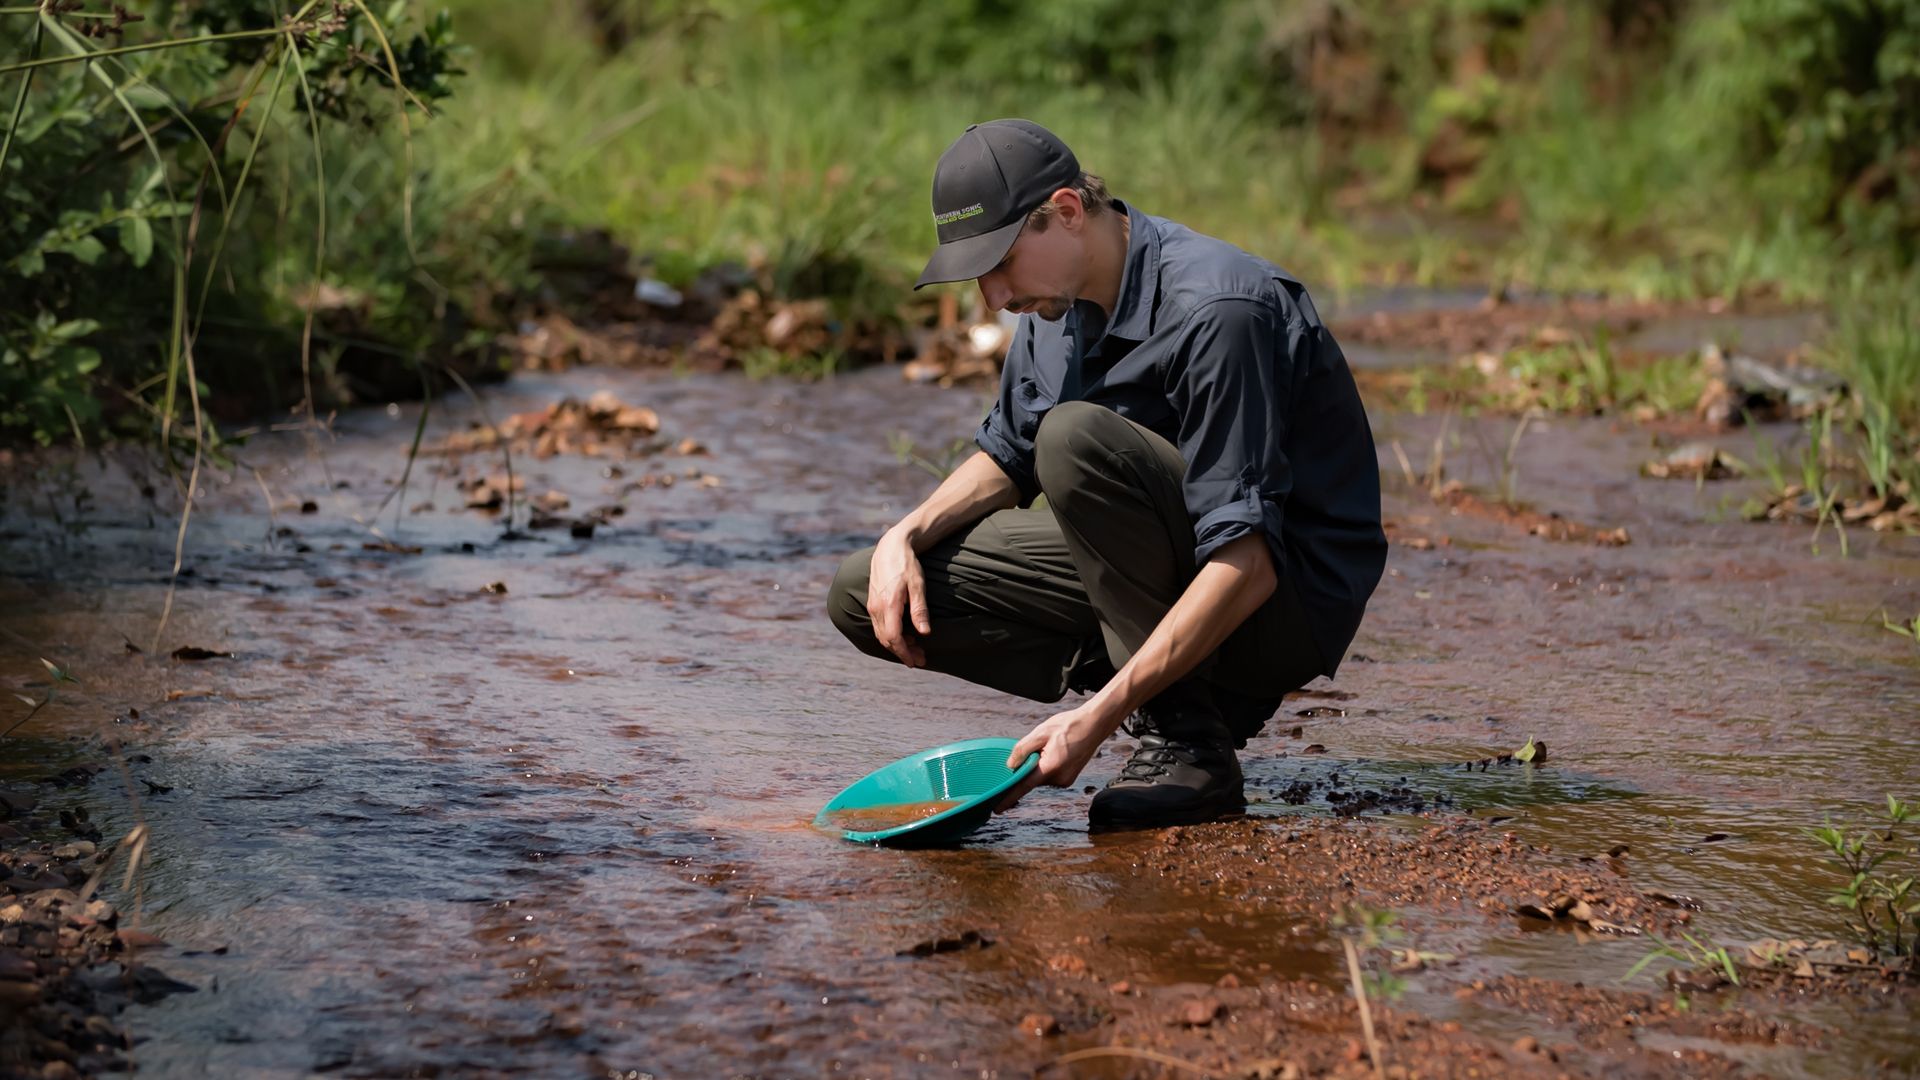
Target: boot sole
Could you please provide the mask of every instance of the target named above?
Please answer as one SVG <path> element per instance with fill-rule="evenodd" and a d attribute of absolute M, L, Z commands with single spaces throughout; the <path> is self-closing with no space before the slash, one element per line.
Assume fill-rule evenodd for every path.
<path fill-rule="evenodd" d="M 1240 819 L 1246 817 L 1246 805 L 1244 801 L 1236 805 L 1213 807 L 1196 807 L 1184 810 L 1134 818 L 1124 816 L 1116 817 L 1104 815 L 1098 821 L 1089 813 L 1089 833 L 1105 833 L 1188 826 Z"/>

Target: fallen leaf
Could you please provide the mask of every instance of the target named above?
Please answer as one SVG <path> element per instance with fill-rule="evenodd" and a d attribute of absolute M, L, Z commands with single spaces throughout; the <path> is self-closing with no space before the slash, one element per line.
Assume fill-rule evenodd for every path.
<path fill-rule="evenodd" d="M 1587 924 L 1589 929 L 1598 933 L 1626 936 L 1639 936 L 1642 932 L 1635 928 L 1613 923 L 1599 919 L 1590 919 Z"/>

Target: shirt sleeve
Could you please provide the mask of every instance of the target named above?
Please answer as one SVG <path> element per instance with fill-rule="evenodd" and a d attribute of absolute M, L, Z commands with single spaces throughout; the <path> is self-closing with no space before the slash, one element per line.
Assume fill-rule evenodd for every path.
<path fill-rule="evenodd" d="M 975 435 L 975 442 L 1019 488 L 1021 505 L 1028 505 L 1040 492 L 1034 469 L 1034 437 L 1040 417 L 1029 406 L 1038 403 L 1021 401 L 1020 386 L 1033 386 L 1033 335 L 1030 317 L 1022 317 L 1003 366 L 998 397 Z"/>
<path fill-rule="evenodd" d="M 1265 534 L 1277 571 L 1284 569 L 1285 546 L 1282 531 L 1286 501 L 1292 487 L 1292 470 L 1284 450 L 1292 386 L 1303 348 L 1311 348 L 1303 323 L 1295 319 L 1282 326 L 1282 316 L 1273 307 L 1250 298 L 1228 297 L 1204 303 L 1189 318 L 1183 343 L 1174 351 L 1167 374 L 1169 394 L 1179 417 L 1178 447 L 1188 464 L 1182 490 L 1196 536 L 1195 561 L 1203 565 L 1221 546 L 1250 534 Z"/>

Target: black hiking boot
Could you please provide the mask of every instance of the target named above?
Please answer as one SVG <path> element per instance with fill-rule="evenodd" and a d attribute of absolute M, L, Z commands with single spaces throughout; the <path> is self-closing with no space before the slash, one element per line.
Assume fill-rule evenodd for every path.
<path fill-rule="evenodd" d="M 1140 741 L 1119 775 L 1095 796 L 1089 812 L 1090 828 L 1095 831 L 1126 830 L 1197 824 L 1243 814 L 1245 807 L 1243 779 L 1233 743 L 1204 685 L 1189 683 L 1174 688 L 1128 719 L 1126 730 Z"/>

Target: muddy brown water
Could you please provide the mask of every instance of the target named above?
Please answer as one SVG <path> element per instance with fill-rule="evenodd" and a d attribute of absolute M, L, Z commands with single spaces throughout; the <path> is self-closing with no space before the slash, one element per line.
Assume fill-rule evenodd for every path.
<path fill-rule="evenodd" d="M 964 803 L 963 798 L 899 804 L 890 804 L 858 809 L 839 810 L 827 815 L 824 823 L 828 828 L 856 832 L 878 832 L 901 827 L 936 816 Z"/>
<path fill-rule="evenodd" d="M 0 778 L 25 779 L 100 753 L 76 734 L 118 730 L 153 749 L 134 776 L 172 788 L 140 800 L 156 844 L 143 884 L 148 926 L 173 944 L 159 963 L 201 989 L 130 1013 L 140 1072 L 155 1075 L 1025 1075 L 1079 1041 L 1037 1040 L 1013 1029 L 1032 1003 L 1022 967 L 1099 927 L 1108 957 L 1150 987 L 1260 970 L 1344 984 L 1326 929 L 1276 901 L 1222 924 L 1196 919 L 1193 900 L 1135 865 L 1144 837 L 1088 837 L 1083 789 L 1115 772 L 1120 749 L 1111 743 L 1073 790 L 1041 790 L 955 851 L 901 852 L 851 846 L 809 825 L 824 800 L 880 763 L 954 738 L 1021 735 L 1051 709 L 861 657 L 823 618 L 823 592 L 839 559 L 902 514 L 933 480 L 888 451 L 888 433 L 908 432 L 928 454 L 970 434 L 985 397 L 910 387 L 879 369 L 812 385 L 598 371 L 521 378 L 487 398 L 494 416 L 604 389 L 659 410 L 671 435 L 700 439 L 712 455 L 610 462 L 515 459 L 531 493 L 559 488 L 581 509 L 623 500 L 628 512 L 586 541 L 553 530 L 510 541 L 425 461 L 379 525 L 419 555 L 365 550 L 365 525 L 400 469 L 417 411 L 371 409 L 344 416 L 324 444 L 287 433 L 254 440 L 237 471 L 206 476 L 171 622 L 158 653 L 151 646 L 170 559 L 173 500 L 137 492 L 151 478 L 122 458 L 13 478 L 0 524 L 0 649 L 9 686 L 36 692 L 39 654 L 59 657 L 82 677 L 0 762 Z M 1920 650 L 1879 627 L 1879 611 L 1920 612 L 1920 541 L 1853 533 L 1848 559 L 1801 529 L 1744 524 L 1724 504 L 1739 487 L 1640 480 L 1645 434 L 1601 421 L 1554 421 L 1521 439 L 1518 494 L 1583 522 L 1632 531 L 1625 549 L 1547 542 L 1441 508 L 1389 482 L 1388 514 L 1402 531 L 1445 541 L 1424 552 L 1399 546 L 1341 676 L 1288 705 L 1244 756 L 1254 814 L 1329 814 L 1328 802 L 1281 797 L 1298 780 L 1405 788 L 1564 852 L 1597 854 L 1627 842 L 1633 883 L 1697 898 L 1701 931 L 1729 942 L 1838 929 L 1821 900 L 1831 879 L 1797 829 L 1871 811 L 1888 791 L 1920 796 Z M 1451 995 L 1459 980 L 1510 972 L 1592 982 L 1620 978 L 1645 944 L 1527 932 L 1500 920 L 1432 917 L 1465 958 L 1442 974 L 1410 978 L 1411 1005 L 1500 1034 L 1511 1020 Z M 1810 1003 L 1794 1014 L 1837 1029 L 1824 1050 L 1733 1048 L 1727 1053 L 1777 1075 L 1849 1076 L 1884 1058 L 1920 1068 L 1914 1023 L 1847 1024 L 1845 1005 Z M 46 797 L 86 803 L 111 835 L 134 820 L 117 781 Z M 1545 767 L 1467 772 L 1459 763 L 1516 748 L 1531 736 L 1551 747 Z M 1376 415 L 1380 445 L 1429 446 L 1432 418 Z M 917 958 L 901 951 L 973 928 L 993 946 Z M 163 653 L 187 643 L 233 652 L 235 658 L 176 663 Z M 1470 435 L 1455 470 L 1487 483 L 1498 459 L 1475 461 Z M 472 409 L 446 402 L 429 430 L 464 425 Z M 673 471 L 680 482 L 621 493 L 644 471 Z"/>

